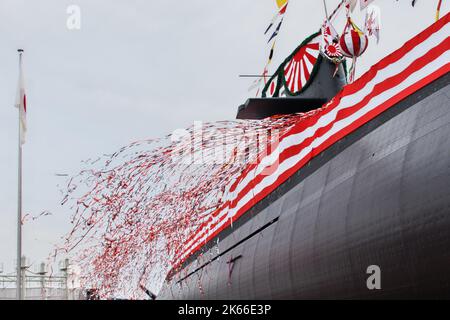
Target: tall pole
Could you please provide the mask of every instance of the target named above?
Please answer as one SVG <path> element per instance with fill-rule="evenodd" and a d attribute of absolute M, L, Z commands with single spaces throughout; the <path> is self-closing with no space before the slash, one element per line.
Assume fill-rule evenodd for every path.
<path fill-rule="evenodd" d="M 22 109 L 19 105 L 18 120 L 18 189 L 17 222 L 17 271 L 16 292 L 17 300 L 22 300 L 22 263 L 22 142 L 21 117 Z M 22 56 L 23 50 L 19 48 L 19 63 L 20 69 L 22 66 Z M 21 75 L 18 76 L 21 77 Z"/>

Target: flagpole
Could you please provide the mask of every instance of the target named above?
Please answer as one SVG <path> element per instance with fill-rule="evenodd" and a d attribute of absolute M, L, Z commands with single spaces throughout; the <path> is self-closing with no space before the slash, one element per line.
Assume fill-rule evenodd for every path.
<path fill-rule="evenodd" d="M 16 290 L 16 294 L 17 300 L 22 300 L 22 257 L 22 194 L 22 152 L 21 119 L 21 107 L 19 107 L 18 118 L 18 187 L 17 226 L 17 267 Z M 19 64 L 21 67 L 22 61 L 22 57 L 23 49 L 18 49 L 19 55 Z"/>

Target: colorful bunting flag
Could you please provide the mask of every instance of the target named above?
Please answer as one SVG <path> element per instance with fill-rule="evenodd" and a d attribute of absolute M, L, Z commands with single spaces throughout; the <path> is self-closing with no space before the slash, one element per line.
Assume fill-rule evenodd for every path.
<path fill-rule="evenodd" d="M 280 9 L 284 7 L 285 7 L 289 0 L 276 0 L 276 2 L 279 9 L 280 7 Z"/>
<path fill-rule="evenodd" d="M 379 10 L 375 7 L 374 6 L 370 6 L 366 13 L 364 34 L 365 33 L 369 36 L 374 36 L 377 40 L 377 44 L 379 43 L 380 35 L 380 24 L 381 26 L 380 18 L 380 14 Z"/>
<path fill-rule="evenodd" d="M 375 0 L 360 0 L 360 9 L 363 10 L 367 7 L 368 7 L 368 5 L 372 3 Z"/>
<path fill-rule="evenodd" d="M 276 13 L 271 22 L 264 32 L 265 36 L 275 25 L 277 26 L 269 38 L 268 43 L 272 41 L 272 45 L 270 50 L 269 57 L 264 69 L 263 73 L 261 77 L 255 80 L 249 88 L 249 92 L 260 86 L 264 80 L 264 86 L 267 82 L 268 68 L 272 61 L 274 54 L 275 47 L 276 43 L 276 38 L 279 34 L 282 25 L 284 20 L 284 16 L 286 12 L 289 0 L 276 0 L 276 4 L 278 8 L 278 12 Z M 257 94 L 258 97 L 260 90 L 258 89 Z"/>
<path fill-rule="evenodd" d="M 269 38 L 268 43 L 272 40 L 278 35 L 282 25 L 283 21 L 283 20 L 282 18 L 278 25 L 271 37 Z"/>
<path fill-rule="evenodd" d="M 284 16 L 286 12 L 288 4 L 288 0 L 287 2 L 286 0 L 284 6 L 281 7 L 277 13 L 276 13 L 268 27 L 266 29 L 264 34 L 267 34 L 272 28 L 272 27 L 278 23 L 278 25 L 274 33 L 275 35 L 275 37 L 278 33 L 280 28 L 283 21 Z M 274 35 L 272 35 L 271 39 L 275 38 L 274 37 Z"/>

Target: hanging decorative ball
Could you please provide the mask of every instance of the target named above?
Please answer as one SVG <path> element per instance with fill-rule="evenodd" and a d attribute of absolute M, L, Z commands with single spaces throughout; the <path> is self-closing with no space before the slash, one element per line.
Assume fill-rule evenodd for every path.
<path fill-rule="evenodd" d="M 340 39 L 340 45 L 342 54 L 347 57 L 351 58 L 355 58 L 361 56 L 366 50 L 368 46 L 368 37 L 349 19 L 344 31 Z"/>

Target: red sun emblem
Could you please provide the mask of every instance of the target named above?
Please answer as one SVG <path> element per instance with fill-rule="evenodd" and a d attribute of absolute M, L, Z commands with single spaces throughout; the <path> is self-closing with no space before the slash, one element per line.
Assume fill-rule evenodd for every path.
<path fill-rule="evenodd" d="M 328 45 L 327 45 L 325 49 L 326 54 L 330 57 L 339 57 L 342 55 L 340 50 L 339 45 L 333 43 Z"/>

